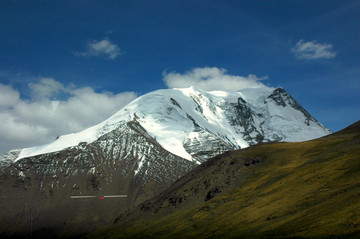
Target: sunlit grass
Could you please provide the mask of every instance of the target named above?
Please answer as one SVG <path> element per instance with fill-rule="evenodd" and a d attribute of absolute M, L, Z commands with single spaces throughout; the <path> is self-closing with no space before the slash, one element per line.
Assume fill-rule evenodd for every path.
<path fill-rule="evenodd" d="M 292 237 L 315 238 L 324 238 L 332 236 L 344 236 L 355 237 L 355 233 L 360 231 L 360 139 L 358 130 L 352 131 L 302 143 L 281 143 L 260 145 L 236 152 L 224 158 L 224 165 L 231 165 L 227 163 L 238 158 L 251 158 L 259 156 L 266 158 L 265 162 L 254 166 L 246 167 L 239 167 L 236 172 L 234 186 L 206 202 L 202 201 L 194 195 L 194 200 L 190 200 L 176 207 L 169 207 L 157 213 L 149 213 L 137 214 L 144 218 L 133 219 L 126 223 L 120 224 L 112 228 L 90 236 L 94 238 L 120 238 L 207 238 L 270 237 L 285 238 Z M 204 170 L 203 175 L 207 176 L 212 173 L 212 183 L 219 185 L 231 170 L 226 168 L 214 174 L 215 167 Z M 196 177 L 190 184 L 196 181 Z"/>

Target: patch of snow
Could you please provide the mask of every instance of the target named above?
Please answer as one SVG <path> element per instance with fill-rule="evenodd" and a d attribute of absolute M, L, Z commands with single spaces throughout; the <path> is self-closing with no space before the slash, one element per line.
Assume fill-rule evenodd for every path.
<path fill-rule="evenodd" d="M 89 171 L 89 173 L 94 174 L 95 174 L 96 170 L 95 166 L 94 168 L 93 166 Z"/>

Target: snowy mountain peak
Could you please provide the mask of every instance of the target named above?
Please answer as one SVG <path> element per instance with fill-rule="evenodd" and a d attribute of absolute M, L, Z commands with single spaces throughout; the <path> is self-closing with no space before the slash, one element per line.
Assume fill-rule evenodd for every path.
<path fill-rule="evenodd" d="M 274 141 L 303 141 L 326 135 L 332 132 L 317 121 L 304 109 L 282 88 L 273 89 L 268 87 L 245 89 L 238 92 L 216 91 L 207 92 L 195 87 L 173 89 L 158 90 L 142 96 L 133 101 L 108 119 L 101 123 L 77 133 L 61 136 L 55 141 L 46 145 L 23 149 L 19 154 L 13 154 L 16 160 L 27 157 L 61 150 L 65 148 L 75 146 L 82 142 L 91 143 L 103 135 L 131 121 L 137 121 L 146 131 L 154 139 L 166 150 L 185 159 L 199 163 L 217 154 L 227 150 L 247 147 L 256 143 Z"/>

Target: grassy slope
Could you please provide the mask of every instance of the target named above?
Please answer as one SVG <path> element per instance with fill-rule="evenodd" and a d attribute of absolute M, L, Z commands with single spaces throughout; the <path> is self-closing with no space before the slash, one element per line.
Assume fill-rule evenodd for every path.
<path fill-rule="evenodd" d="M 296 143 L 282 143 L 258 145 L 247 149 L 228 153 L 209 161 L 206 166 L 199 167 L 176 183 L 171 189 L 147 204 L 148 209 L 131 213 L 126 217 L 121 219 L 121 224 L 88 237 L 93 238 L 169 238 L 227 238 L 243 236 L 249 238 L 267 237 L 286 238 L 290 237 L 319 238 L 334 236 L 354 238 L 360 236 L 360 124 L 359 122 L 344 130 L 330 136 L 306 142 Z M 243 165 L 246 159 L 259 157 L 266 158 L 265 162 L 248 166 Z M 214 185 L 222 192 L 217 194 L 211 200 L 205 201 L 204 197 Z M 183 199 L 176 203 L 168 204 L 174 196 Z M 211 181 L 206 186 L 199 186 L 205 179 Z"/>

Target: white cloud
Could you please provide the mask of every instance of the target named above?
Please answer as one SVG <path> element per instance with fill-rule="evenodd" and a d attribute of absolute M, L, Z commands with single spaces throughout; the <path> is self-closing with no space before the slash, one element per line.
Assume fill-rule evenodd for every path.
<path fill-rule="evenodd" d="M 6 85 L 4 85 L 0 83 L 0 110 L 6 109 L 14 105 L 18 102 L 20 98 L 20 94 L 16 91 L 10 86 Z"/>
<path fill-rule="evenodd" d="M 128 103 L 138 96 L 133 92 L 126 92 L 115 94 L 108 92 L 97 92 L 90 87 L 84 87 L 80 88 L 73 85 L 69 86 L 65 86 L 59 82 L 51 78 L 42 78 L 36 83 L 29 84 L 31 99 L 22 99 L 19 92 L 10 86 L 0 84 L 0 144 L 0 155 L 9 149 L 27 147 L 39 145 L 53 141 L 57 136 L 82 130 L 101 122 L 115 113 Z M 55 100 L 60 97 L 62 100 Z"/>
<path fill-rule="evenodd" d="M 66 88 L 59 82 L 58 82 L 51 78 L 42 78 L 36 83 L 31 83 L 28 85 L 31 90 L 32 96 L 35 98 L 40 98 L 38 99 L 44 98 L 48 98 L 62 92 L 66 92 Z"/>
<path fill-rule="evenodd" d="M 97 41 L 95 40 L 87 44 L 87 48 L 85 52 L 78 53 L 75 55 L 88 57 L 91 56 L 104 56 L 110 59 L 114 59 L 121 55 L 121 52 L 118 46 L 109 40 L 105 38 L 105 39 Z"/>
<path fill-rule="evenodd" d="M 173 72 L 169 73 L 165 72 L 163 74 L 163 79 L 166 84 L 169 88 L 182 88 L 192 86 L 194 86 L 207 91 L 218 90 L 224 90 L 233 91 L 240 90 L 246 88 L 253 88 L 262 87 L 266 86 L 259 81 L 263 80 L 267 78 L 265 77 L 260 78 L 254 75 L 248 75 L 247 77 L 231 75 L 227 74 L 225 69 L 221 69 L 216 67 L 204 67 L 202 68 L 195 68 L 182 74 Z"/>
<path fill-rule="evenodd" d="M 335 57 L 337 53 L 333 50 L 333 46 L 332 44 L 324 43 L 318 43 L 315 41 L 311 41 L 305 42 L 301 38 L 296 44 L 292 49 L 291 47 L 291 52 L 299 59 L 328 59 L 333 58 Z"/>

